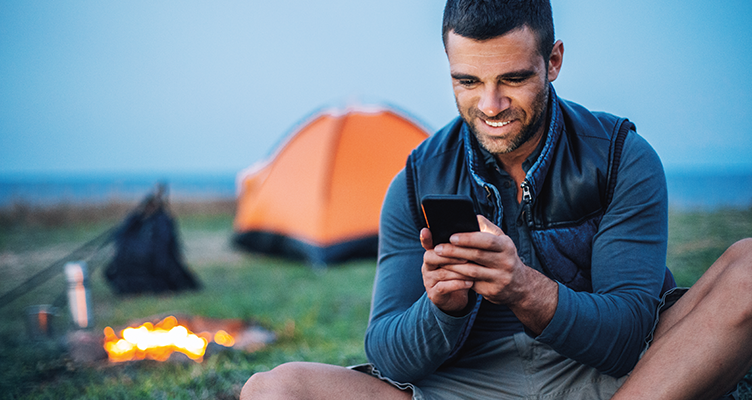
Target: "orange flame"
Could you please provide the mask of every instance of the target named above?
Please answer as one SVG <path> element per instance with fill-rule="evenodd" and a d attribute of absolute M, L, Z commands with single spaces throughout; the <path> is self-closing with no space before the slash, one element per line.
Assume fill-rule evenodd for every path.
<path fill-rule="evenodd" d="M 235 341 L 233 337 L 225 331 L 224 330 L 220 330 L 214 334 L 214 340 L 216 343 L 226 347 L 232 347 L 235 343 Z"/>
<path fill-rule="evenodd" d="M 105 340 L 104 347 L 108 354 L 110 360 L 114 362 L 121 362 L 135 360 L 142 360 L 147 358 L 159 361 L 166 361 L 174 351 L 181 352 L 193 360 L 198 362 L 202 361 L 207 345 L 212 337 L 209 333 L 194 334 L 183 325 L 179 325 L 177 320 L 174 316 L 170 316 L 154 325 L 148 322 L 136 328 L 130 327 L 121 331 L 121 339 L 117 336 L 112 328 L 107 326 L 104 330 Z M 234 343 L 233 337 L 223 331 L 219 331 L 213 336 L 216 343 L 229 347 Z"/>

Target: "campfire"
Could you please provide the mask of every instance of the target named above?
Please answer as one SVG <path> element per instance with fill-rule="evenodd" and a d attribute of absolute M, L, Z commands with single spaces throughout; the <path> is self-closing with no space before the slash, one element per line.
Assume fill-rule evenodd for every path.
<path fill-rule="evenodd" d="M 242 347 L 246 347 L 250 344 L 262 345 L 268 343 L 272 337 L 260 340 L 258 330 L 245 330 L 240 321 L 227 320 L 223 321 L 202 318 L 184 319 L 180 322 L 175 316 L 169 316 L 156 323 L 145 322 L 138 326 L 128 327 L 120 331 L 120 336 L 116 334 L 114 329 L 110 327 L 104 328 L 104 347 L 111 362 L 121 362 L 148 359 L 163 361 L 168 360 L 173 353 L 178 352 L 197 362 L 202 361 L 208 345 L 213 342 L 227 348 L 235 347 L 238 343 Z M 201 331 L 194 334 L 191 329 Z"/>

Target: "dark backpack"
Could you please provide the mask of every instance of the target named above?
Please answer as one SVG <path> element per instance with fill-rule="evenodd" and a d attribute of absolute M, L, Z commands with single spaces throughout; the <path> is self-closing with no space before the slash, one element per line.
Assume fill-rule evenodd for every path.
<path fill-rule="evenodd" d="M 200 288 L 199 283 L 183 264 L 173 219 L 161 200 L 161 191 L 149 198 L 137 209 L 131 213 L 113 235 L 116 249 L 115 256 L 105 270 L 105 276 L 114 291 L 119 294 L 158 293 Z"/>

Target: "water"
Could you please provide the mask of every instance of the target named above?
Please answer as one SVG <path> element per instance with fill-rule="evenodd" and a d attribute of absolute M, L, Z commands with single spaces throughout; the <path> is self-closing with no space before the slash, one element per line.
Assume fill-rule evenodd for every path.
<path fill-rule="evenodd" d="M 0 176 L 0 208 L 20 203 L 42 206 L 48 206 L 58 204 L 93 204 L 116 200 L 121 201 L 137 202 L 153 191 L 158 182 L 165 182 L 168 186 L 170 200 L 197 200 L 234 199 L 236 194 L 234 173 L 196 175 L 176 174 L 165 176 L 154 174 L 128 175 L 92 175 L 48 176 L 38 175 Z M 739 208 L 752 208 L 752 172 L 701 174 L 685 172 L 667 173 L 668 188 L 670 207 L 681 210 L 710 210 L 724 207 Z"/>
<path fill-rule="evenodd" d="M 0 207 L 7 207 L 15 203 L 20 203 L 38 206 L 50 206 L 58 204 L 94 204 L 114 201 L 137 202 L 155 191 L 158 183 L 166 183 L 170 200 L 199 200 L 233 199 L 235 195 L 235 173 L 194 175 L 181 174 L 163 175 L 152 174 L 128 175 L 48 175 L 0 176 Z"/>
<path fill-rule="evenodd" d="M 703 174 L 684 172 L 667 173 L 667 182 L 670 206 L 680 210 L 696 209 L 703 210 L 710 210 L 722 207 L 737 208 L 752 208 L 752 172 L 748 173 L 738 172 L 733 173 Z"/>

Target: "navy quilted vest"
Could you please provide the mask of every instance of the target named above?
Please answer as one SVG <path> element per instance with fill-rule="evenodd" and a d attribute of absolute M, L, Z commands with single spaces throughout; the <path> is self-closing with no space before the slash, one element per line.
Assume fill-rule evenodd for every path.
<path fill-rule="evenodd" d="M 629 131 L 636 129 L 630 121 L 605 113 L 591 112 L 579 105 L 558 99 L 552 89 L 551 104 L 552 113 L 545 145 L 538 160 L 528 172 L 523 187 L 523 209 L 525 219 L 530 229 L 537 254 L 547 275 L 576 291 L 592 291 L 590 275 L 591 265 L 592 241 L 613 194 L 622 146 Z M 475 203 L 476 212 L 484 215 L 500 227 L 503 209 L 497 188 L 491 185 L 475 138 L 460 118 L 457 119 L 425 141 L 410 154 L 406 166 L 408 191 L 416 225 L 420 228 L 425 226 L 419 204 L 422 196 L 429 194 L 468 194 Z M 667 268 L 662 292 L 677 285 Z"/>

